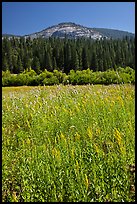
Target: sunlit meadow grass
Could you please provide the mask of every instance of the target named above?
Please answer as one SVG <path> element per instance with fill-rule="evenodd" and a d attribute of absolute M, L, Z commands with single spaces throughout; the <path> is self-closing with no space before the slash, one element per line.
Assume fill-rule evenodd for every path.
<path fill-rule="evenodd" d="M 6 202 L 36 202 L 69 201 L 76 202 L 80 201 L 95 202 L 111 201 L 113 202 L 128 201 L 126 202 L 135 201 L 130 192 L 131 180 L 131 176 L 128 166 L 135 163 L 135 109 L 134 86 L 130 85 L 114 85 L 104 86 L 100 85 L 74 86 L 66 86 L 60 85 L 58 86 L 34 87 L 24 87 L 2 88 L 2 196 L 2 200 Z"/>

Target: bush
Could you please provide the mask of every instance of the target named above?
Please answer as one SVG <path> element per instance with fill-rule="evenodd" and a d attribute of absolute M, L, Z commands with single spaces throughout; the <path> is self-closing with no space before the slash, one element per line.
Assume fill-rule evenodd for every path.
<path fill-rule="evenodd" d="M 61 72 L 62 71 L 59 72 L 58 70 L 54 70 L 53 72 L 54 76 L 56 76 L 59 82 L 59 83 L 63 83 L 64 80 L 66 76 L 66 74 Z"/>
<path fill-rule="evenodd" d="M 110 69 L 106 71 L 102 72 L 101 71 L 95 72 L 94 71 L 89 69 L 80 71 L 78 70 L 75 72 L 74 70 L 70 70 L 70 73 L 67 75 L 64 73 L 57 71 L 59 70 L 55 70 L 52 72 L 50 72 L 45 69 L 41 74 L 37 75 L 35 71 L 31 69 L 27 70 L 20 74 L 12 74 L 8 71 L 4 72 L 3 70 L 2 73 L 2 86 L 18 86 L 27 85 L 31 86 L 46 85 L 51 85 L 63 83 L 64 85 L 69 84 L 75 85 L 94 84 L 106 84 L 106 85 L 110 84 L 131 83 L 135 84 L 135 70 L 129 67 L 124 68 L 120 67 L 115 70 L 111 69 Z"/>
<path fill-rule="evenodd" d="M 31 77 L 38 75 L 37 74 L 34 70 L 30 68 L 30 69 L 23 70 L 25 71 L 21 74 L 27 75 Z"/>
<path fill-rule="evenodd" d="M 42 83 L 44 85 L 52 85 L 59 84 L 59 81 L 56 76 L 53 76 L 49 78 L 45 78 Z"/>
<path fill-rule="evenodd" d="M 27 85 L 30 86 L 36 86 L 40 85 L 40 81 L 39 76 L 34 76 L 29 79 L 31 80 L 29 80 Z"/>

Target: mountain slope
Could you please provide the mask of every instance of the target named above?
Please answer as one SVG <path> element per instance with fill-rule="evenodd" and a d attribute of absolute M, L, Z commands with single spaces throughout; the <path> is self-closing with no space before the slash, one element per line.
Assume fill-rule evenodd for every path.
<path fill-rule="evenodd" d="M 103 36 L 107 36 L 106 37 L 115 39 L 120 38 L 120 39 L 126 36 L 130 37 L 134 37 L 136 36 L 132 33 L 125 31 L 117 30 L 113 29 L 99 28 L 92 28 L 93 30 L 98 32 L 102 34 Z"/>
<path fill-rule="evenodd" d="M 44 38 L 53 37 L 66 38 L 64 37 L 71 38 L 87 37 L 91 37 L 93 39 L 99 39 L 103 36 L 97 31 L 93 31 L 92 29 L 73 23 L 69 22 L 70 23 L 61 23 L 57 25 L 53 26 L 43 30 L 40 32 L 35 33 L 28 35 L 24 36 L 26 37 L 35 38 L 40 37 Z"/>
<path fill-rule="evenodd" d="M 39 32 L 34 33 L 27 35 L 23 36 L 21 36 L 26 38 L 29 37 L 32 39 L 41 37 L 44 38 L 55 37 L 64 38 L 66 37 L 72 39 L 80 38 L 82 37 L 94 39 L 99 39 L 104 38 L 104 37 L 108 39 L 112 38 L 113 39 L 122 38 L 126 36 L 130 37 L 134 37 L 136 36 L 132 33 L 131 33 L 124 31 L 116 30 L 112 29 L 100 28 L 90 28 L 80 25 L 70 22 L 66 22 L 64 23 L 60 23 L 60 24 L 49 27 Z M 10 35 L 6 34 L 2 36 L 4 37 L 6 35 L 7 37 L 11 37 L 14 35 Z M 16 37 L 22 37 L 20 36 L 13 36 Z"/>

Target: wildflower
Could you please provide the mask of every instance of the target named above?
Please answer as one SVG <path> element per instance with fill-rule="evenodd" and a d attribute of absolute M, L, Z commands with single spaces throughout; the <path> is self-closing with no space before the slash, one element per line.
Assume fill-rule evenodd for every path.
<path fill-rule="evenodd" d="M 62 132 L 60 136 L 63 141 L 63 143 L 64 141 L 66 145 L 66 141 L 65 134 L 64 136 Z"/>
<path fill-rule="evenodd" d="M 78 175 L 79 171 L 79 164 L 77 160 L 76 159 L 75 170 Z"/>
<path fill-rule="evenodd" d="M 76 149 L 72 148 L 71 153 L 72 158 L 74 159 L 75 155 L 75 152 L 74 154 L 75 150 Z"/>
<path fill-rule="evenodd" d="M 97 128 L 96 130 L 96 134 L 99 135 L 100 135 L 101 131 L 100 128 Z"/>
<path fill-rule="evenodd" d="M 97 153 L 99 153 L 99 149 L 97 145 L 95 143 L 94 146 Z"/>
<path fill-rule="evenodd" d="M 29 146 L 30 144 L 30 140 L 31 139 L 27 138 L 26 142 Z"/>
<path fill-rule="evenodd" d="M 88 135 L 91 140 L 93 136 L 93 134 L 92 129 L 88 127 L 87 130 Z"/>
<path fill-rule="evenodd" d="M 124 146 L 121 144 L 120 149 L 120 150 L 122 154 L 126 154 L 126 150 Z"/>
<path fill-rule="evenodd" d="M 57 160 L 60 161 L 61 157 L 60 154 L 60 150 L 56 150 L 56 155 L 55 155 Z"/>
<path fill-rule="evenodd" d="M 89 181 L 87 175 L 85 173 L 85 183 L 86 189 L 88 189 L 89 183 Z"/>
<path fill-rule="evenodd" d="M 117 98 L 119 102 L 120 102 L 123 107 L 124 105 L 124 103 L 122 98 L 120 97 L 122 96 L 118 96 L 118 98 Z"/>
<path fill-rule="evenodd" d="M 57 140 L 55 136 L 55 144 L 57 144 Z"/>
<path fill-rule="evenodd" d="M 80 140 L 80 136 L 78 132 L 76 132 L 75 135 L 75 140 Z"/>
<path fill-rule="evenodd" d="M 78 106 L 75 107 L 75 108 L 78 113 L 79 111 L 80 110 Z"/>
<path fill-rule="evenodd" d="M 114 132 L 114 137 L 115 137 L 119 146 L 120 150 L 122 153 L 123 154 L 127 153 L 126 152 L 126 150 L 123 144 L 122 143 L 122 139 L 121 134 L 116 128 Z"/>
<path fill-rule="evenodd" d="M 28 127 L 30 128 L 30 125 L 28 119 L 26 122 Z"/>
<path fill-rule="evenodd" d="M 61 158 L 60 154 L 60 150 L 59 150 L 55 148 L 54 149 L 53 147 L 52 152 L 53 157 L 55 157 L 59 162 Z"/>
<path fill-rule="evenodd" d="M 116 129 L 114 131 L 114 136 L 116 139 L 119 145 L 121 144 L 121 136 L 120 132 Z"/>
<path fill-rule="evenodd" d="M 27 107 L 25 108 L 28 108 L 28 104 L 24 105 Z"/>
<path fill-rule="evenodd" d="M 17 124 L 17 127 L 20 128 L 20 126 L 21 125 Z"/>
<path fill-rule="evenodd" d="M 13 191 L 13 194 L 12 194 L 14 202 L 18 202 L 17 199 L 16 193 L 17 192 Z"/>
<path fill-rule="evenodd" d="M 47 149 L 46 144 L 43 144 L 42 146 L 44 151 L 45 150 L 46 152 Z"/>

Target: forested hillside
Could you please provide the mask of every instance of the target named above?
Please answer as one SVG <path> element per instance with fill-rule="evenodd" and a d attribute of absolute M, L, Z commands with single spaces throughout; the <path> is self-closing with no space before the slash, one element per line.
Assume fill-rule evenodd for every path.
<path fill-rule="evenodd" d="M 2 70 L 4 71 L 8 70 L 12 73 L 16 74 L 21 73 L 25 70 L 31 68 L 38 74 L 45 70 L 52 72 L 54 70 L 61 71 L 68 74 L 72 69 L 76 71 L 79 70 L 81 71 L 89 68 L 90 70 L 97 71 L 105 71 L 111 68 L 116 69 L 121 66 L 123 68 L 128 66 L 135 69 L 135 39 L 126 37 L 122 39 L 109 40 L 105 39 L 100 40 L 84 39 L 76 39 L 78 40 L 70 39 L 59 39 L 54 38 L 44 39 L 40 38 L 31 40 L 30 38 L 25 39 L 23 37 L 19 39 L 13 37 L 12 39 L 4 38 L 2 41 Z"/>

